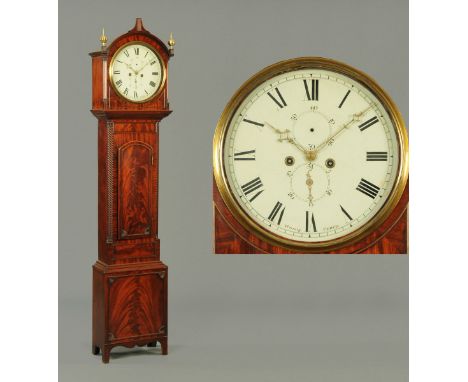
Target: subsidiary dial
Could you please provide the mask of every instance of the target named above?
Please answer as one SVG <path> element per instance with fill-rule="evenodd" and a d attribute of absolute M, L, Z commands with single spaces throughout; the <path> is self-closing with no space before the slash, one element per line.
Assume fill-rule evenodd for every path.
<path fill-rule="evenodd" d="M 310 106 L 305 112 L 294 114 L 291 116 L 292 124 L 292 135 L 298 144 L 300 144 L 308 150 L 313 150 L 322 142 L 328 139 L 332 134 L 333 125 L 336 124 L 334 120 L 319 110 L 319 105 Z"/>
<path fill-rule="evenodd" d="M 323 198 L 332 194 L 330 175 L 331 169 L 325 167 L 319 164 L 308 162 L 298 166 L 293 170 L 287 172 L 289 179 L 290 187 L 289 198 L 303 201 L 307 206 L 312 207 Z"/>

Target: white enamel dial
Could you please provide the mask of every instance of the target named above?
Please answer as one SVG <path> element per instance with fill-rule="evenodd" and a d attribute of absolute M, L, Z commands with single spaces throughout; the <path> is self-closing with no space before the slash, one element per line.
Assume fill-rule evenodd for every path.
<path fill-rule="evenodd" d="M 164 78 L 163 67 L 160 59 L 153 49 L 147 45 L 139 43 L 134 43 L 123 46 L 113 57 L 110 69 L 110 74 L 113 87 L 121 96 L 130 101 L 135 102 L 145 102 L 154 96 L 157 92 L 162 84 Z"/>
<path fill-rule="evenodd" d="M 226 129 L 223 150 L 223 162 L 225 177 L 231 193 L 239 206 L 249 218 L 266 230 L 285 239 L 309 243 L 334 240 L 354 232 L 371 220 L 388 200 L 398 175 L 399 147 L 396 131 L 386 110 L 376 97 L 365 86 L 351 78 L 335 72 L 321 69 L 301 69 L 277 75 L 267 80 L 251 91 L 236 110 Z"/>

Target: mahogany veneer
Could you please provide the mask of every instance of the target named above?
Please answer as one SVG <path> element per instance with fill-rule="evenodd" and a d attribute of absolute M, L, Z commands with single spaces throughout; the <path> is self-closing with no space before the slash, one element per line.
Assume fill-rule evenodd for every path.
<path fill-rule="evenodd" d="M 158 96 L 145 103 L 132 103 L 118 96 L 111 86 L 108 76 L 110 61 L 114 53 L 123 45 L 132 41 L 146 42 L 158 52 L 162 60 L 163 68 L 166 72 L 171 53 L 163 42 L 144 28 L 141 19 L 137 19 L 135 27 L 127 33 L 119 37 L 106 49 L 92 53 L 92 112 L 98 120 L 98 259 L 93 268 L 93 320 L 92 351 L 94 355 L 102 351 L 102 361 L 108 364 L 111 348 L 120 345 L 128 347 L 161 344 L 162 354 L 167 354 L 167 291 L 168 273 L 167 266 L 160 261 L 160 244 L 158 236 L 159 122 L 171 112 L 167 98 L 167 80 Z"/>

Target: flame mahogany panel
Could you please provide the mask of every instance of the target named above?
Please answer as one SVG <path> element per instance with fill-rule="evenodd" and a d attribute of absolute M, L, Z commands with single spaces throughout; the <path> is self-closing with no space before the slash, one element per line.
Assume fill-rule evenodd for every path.
<path fill-rule="evenodd" d="M 164 301 L 164 279 L 166 275 L 166 271 L 161 271 L 157 273 L 141 274 L 136 276 L 132 275 L 125 275 L 109 278 L 109 315 L 110 321 L 109 334 L 112 340 L 131 339 L 135 337 L 152 335 L 156 336 L 164 332 L 164 317 L 166 316 L 165 307 L 161 302 Z"/>
<path fill-rule="evenodd" d="M 136 141 L 132 141 L 127 143 L 119 148 L 118 162 L 119 174 L 119 191 L 120 189 L 118 215 L 119 213 L 119 226 L 118 233 L 120 238 L 123 239 L 141 236 L 149 236 L 152 232 L 151 204 L 152 194 L 152 170 L 153 154 L 151 146 L 143 142 Z"/>
<path fill-rule="evenodd" d="M 214 222 L 214 254 L 293 254 L 314 253 L 309 251 L 298 252 L 270 244 L 262 240 L 238 223 L 225 204 L 213 178 Z M 353 244 L 325 253 L 332 254 L 350 254 L 354 253 L 367 254 L 408 254 L 408 223 L 407 210 L 409 195 L 409 181 L 398 204 L 381 226 L 368 236 Z"/>

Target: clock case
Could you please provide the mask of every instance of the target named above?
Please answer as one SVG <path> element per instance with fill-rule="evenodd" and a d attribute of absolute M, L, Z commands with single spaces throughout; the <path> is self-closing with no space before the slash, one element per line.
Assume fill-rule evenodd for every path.
<path fill-rule="evenodd" d="M 137 19 L 134 29 L 116 39 L 107 49 L 103 46 L 101 51 L 90 53 L 92 60 L 92 113 L 98 120 L 98 259 L 93 267 L 92 353 L 97 355 L 101 350 L 103 363 L 108 363 L 111 349 L 119 345 L 129 347 L 161 344 L 162 354 L 167 354 L 167 301 L 168 267 L 160 261 L 160 241 L 158 237 L 158 200 L 159 122 L 171 113 L 167 99 L 167 65 L 172 52 L 163 42 L 144 28 L 141 19 Z M 110 85 L 109 68 L 112 57 L 122 46 L 131 42 L 142 42 L 151 46 L 160 56 L 166 76 L 166 81 L 162 84 L 157 96 L 144 103 L 133 103 L 119 96 Z"/>
<path fill-rule="evenodd" d="M 409 195 L 407 138 L 403 120 L 396 106 L 390 98 L 378 84 L 366 74 L 346 64 L 334 60 L 318 57 L 301 57 L 274 64 L 260 71 L 246 81 L 231 99 L 223 112 L 217 127 L 213 143 L 213 202 L 214 254 L 302 254 L 313 253 L 336 254 L 408 254 L 408 207 Z M 392 202 L 393 206 L 385 218 L 373 223 L 359 236 L 354 240 L 350 240 L 327 248 L 318 246 L 294 245 L 289 246 L 282 244 L 280 239 L 276 239 L 274 234 L 266 236 L 261 228 L 253 221 L 248 224 L 239 217 L 243 215 L 233 198 L 229 196 L 230 191 L 223 174 L 221 157 L 225 131 L 221 132 L 221 127 L 225 128 L 238 105 L 242 102 L 243 98 L 260 83 L 275 75 L 291 69 L 298 69 L 309 68 L 311 64 L 316 68 L 321 68 L 352 76 L 356 80 L 373 91 L 387 108 L 388 113 L 396 125 L 401 144 L 400 160 L 399 164 L 401 171 L 392 194 L 396 201 Z M 381 209 L 388 209 L 387 205 Z M 229 201 L 230 208 L 225 198 Z"/>

